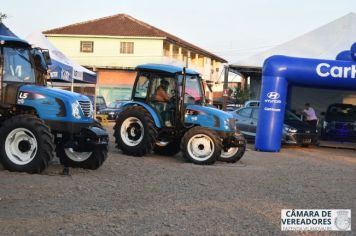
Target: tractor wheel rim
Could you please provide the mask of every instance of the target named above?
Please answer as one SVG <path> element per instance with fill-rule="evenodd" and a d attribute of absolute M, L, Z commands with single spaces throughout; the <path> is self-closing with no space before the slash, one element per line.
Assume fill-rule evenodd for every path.
<path fill-rule="evenodd" d="M 232 147 L 230 148 L 226 151 L 223 150 L 220 157 L 223 158 L 230 158 L 234 156 L 239 150 L 239 148 L 237 147 Z"/>
<path fill-rule="evenodd" d="M 92 152 L 77 152 L 72 149 L 74 148 L 66 148 L 64 150 L 66 154 L 69 159 L 75 162 L 82 162 L 86 160 L 91 156 Z"/>
<path fill-rule="evenodd" d="M 29 130 L 25 128 L 16 128 L 9 133 L 6 138 L 5 143 L 5 151 L 7 156 L 12 163 L 19 165 L 25 165 L 31 162 L 35 158 L 38 148 L 38 144 L 35 135 Z"/>
<path fill-rule="evenodd" d="M 142 140 L 144 136 L 144 128 L 143 124 L 140 120 L 135 117 L 129 117 L 122 123 L 120 131 L 121 136 L 122 140 L 126 145 L 131 146 L 135 146 L 141 143 Z"/>
<path fill-rule="evenodd" d="M 208 136 L 204 134 L 197 134 L 190 138 L 187 145 L 187 149 L 189 154 L 194 160 L 199 161 L 205 161 L 209 159 L 213 154 L 215 149 L 215 146 L 213 140 Z"/>

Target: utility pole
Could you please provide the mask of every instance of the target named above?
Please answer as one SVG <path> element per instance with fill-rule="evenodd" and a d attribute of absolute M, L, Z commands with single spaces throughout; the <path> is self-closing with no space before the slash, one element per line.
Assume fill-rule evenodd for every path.
<path fill-rule="evenodd" d="M 223 93 L 223 110 L 226 111 L 227 102 L 228 98 L 228 79 L 229 71 L 229 67 L 227 64 L 224 68 L 224 76 Z"/>

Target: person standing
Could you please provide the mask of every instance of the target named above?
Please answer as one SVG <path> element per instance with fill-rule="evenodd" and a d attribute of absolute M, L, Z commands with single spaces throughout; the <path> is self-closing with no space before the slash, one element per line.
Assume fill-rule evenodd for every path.
<path fill-rule="evenodd" d="M 305 110 L 304 108 L 303 113 L 305 117 L 306 122 L 311 126 L 315 128 L 316 128 L 317 124 L 317 117 L 315 111 L 310 105 L 310 103 L 306 103 L 305 106 Z"/>

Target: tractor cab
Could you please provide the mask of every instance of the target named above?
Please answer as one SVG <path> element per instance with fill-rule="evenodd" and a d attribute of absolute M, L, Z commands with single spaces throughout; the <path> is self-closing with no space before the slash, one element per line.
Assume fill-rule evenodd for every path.
<path fill-rule="evenodd" d="M 30 48 L 27 42 L 24 41 L 17 38 L 2 36 L 0 37 L 1 61 L 0 65 L 1 95 L 1 99 L 0 103 L 4 105 L 14 105 L 17 101 L 17 92 L 19 87 L 27 84 L 30 85 L 35 85 L 46 86 L 46 79 L 47 69 L 50 62 L 48 51 L 37 48 Z"/>
<path fill-rule="evenodd" d="M 204 96 L 204 91 L 201 78 L 197 72 L 187 69 L 182 70 L 182 68 L 171 66 L 147 64 L 149 65 L 142 65 L 137 67 L 138 75 L 132 93 L 132 100 L 143 102 L 153 108 L 158 116 L 160 123 L 163 127 L 182 127 L 183 125 L 182 115 L 184 114 L 186 108 L 188 104 L 204 105 L 205 101 Z"/>

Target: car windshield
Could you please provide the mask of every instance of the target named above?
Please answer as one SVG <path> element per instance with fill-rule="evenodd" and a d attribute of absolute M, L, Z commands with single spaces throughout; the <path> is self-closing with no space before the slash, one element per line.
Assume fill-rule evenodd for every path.
<path fill-rule="evenodd" d="M 326 116 L 326 118 L 330 121 L 337 121 L 344 122 L 355 121 L 356 119 L 356 106 L 350 105 L 344 104 L 346 105 L 333 105 L 329 106 Z"/>
<path fill-rule="evenodd" d="M 290 111 L 286 111 L 285 114 L 285 120 L 288 121 L 300 121 L 301 119 L 291 112 Z"/>
<path fill-rule="evenodd" d="M 20 48 L 4 47 L 3 52 L 3 80 L 6 82 L 14 82 L 31 83 L 35 83 L 35 75 L 33 66 L 30 60 L 30 51 L 26 48 Z"/>
<path fill-rule="evenodd" d="M 96 97 L 96 103 L 99 104 L 105 104 L 105 100 L 101 97 Z"/>
<path fill-rule="evenodd" d="M 109 108 L 117 108 L 121 106 L 121 102 L 113 102 L 109 104 L 108 107 Z"/>

